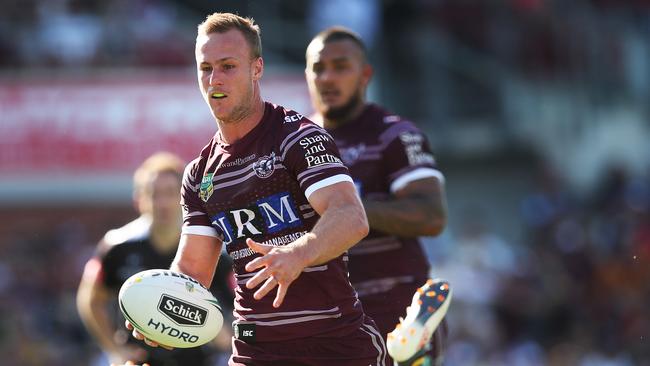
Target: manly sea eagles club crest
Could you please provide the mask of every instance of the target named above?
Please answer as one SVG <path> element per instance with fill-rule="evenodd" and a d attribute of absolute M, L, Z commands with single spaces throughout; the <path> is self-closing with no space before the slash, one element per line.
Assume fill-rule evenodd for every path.
<path fill-rule="evenodd" d="M 261 178 L 266 178 L 272 175 L 274 170 L 274 166 L 276 159 L 275 153 L 273 151 L 270 155 L 264 156 L 259 158 L 253 165 L 253 169 L 256 175 Z"/>

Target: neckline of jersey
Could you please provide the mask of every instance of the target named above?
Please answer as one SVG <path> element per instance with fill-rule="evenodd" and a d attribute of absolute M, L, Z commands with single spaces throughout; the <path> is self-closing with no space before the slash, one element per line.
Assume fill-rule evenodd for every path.
<path fill-rule="evenodd" d="M 229 144 L 223 141 L 220 132 L 217 132 L 216 137 L 216 141 L 219 147 L 225 151 L 231 152 L 235 149 L 240 146 L 245 146 L 251 141 L 255 140 L 258 136 L 262 134 L 267 126 L 272 107 L 271 103 L 265 101 L 265 106 L 264 113 L 260 120 L 253 129 L 241 138 L 235 142 L 231 144 Z"/>

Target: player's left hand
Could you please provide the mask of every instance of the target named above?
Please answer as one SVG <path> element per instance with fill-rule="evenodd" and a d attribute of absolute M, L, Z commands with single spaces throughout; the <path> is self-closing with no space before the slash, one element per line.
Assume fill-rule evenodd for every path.
<path fill-rule="evenodd" d="M 163 348 L 167 350 L 172 350 L 175 348 L 160 344 L 147 338 L 134 327 L 133 326 L 127 319 L 125 322 L 125 327 L 130 330 L 132 331 L 132 336 L 137 339 L 142 341 L 146 344 L 151 347 L 159 347 Z"/>
<path fill-rule="evenodd" d="M 305 266 L 305 260 L 296 249 L 294 246 L 289 245 L 279 247 L 261 244 L 254 241 L 249 238 L 246 241 L 249 248 L 255 252 L 262 254 L 262 256 L 254 259 L 246 265 L 245 269 L 249 272 L 251 272 L 261 269 L 257 274 L 246 282 L 246 287 L 250 289 L 254 288 L 261 284 L 263 285 L 254 293 L 254 298 L 257 300 L 261 299 L 277 286 L 278 287 L 276 296 L 273 302 L 273 307 L 278 308 L 282 303 L 289 287 L 294 280 L 300 275 Z"/>

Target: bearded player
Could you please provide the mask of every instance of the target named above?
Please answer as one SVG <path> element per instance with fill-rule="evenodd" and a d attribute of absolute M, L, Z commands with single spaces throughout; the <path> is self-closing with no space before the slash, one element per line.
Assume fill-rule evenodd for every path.
<path fill-rule="evenodd" d="M 401 358 L 399 365 L 437 365 L 442 363 L 443 343 L 446 332 L 446 324 L 438 325 L 444 316 L 450 300 L 450 289 L 446 281 L 428 280 L 429 264 L 418 240 L 418 236 L 434 236 L 441 233 L 446 223 L 446 208 L 443 176 L 437 167 L 426 137 L 414 124 L 379 107 L 365 101 L 365 92 L 372 75 L 372 67 L 367 63 L 365 46 L 359 36 L 346 28 L 334 27 L 320 32 L 310 43 L 306 52 L 306 77 L 312 102 L 316 112 L 312 119 L 323 126 L 331 134 L 340 150 L 342 159 L 350 171 L 366 211 L 371 231 L 367 237 L 349 251 L 349 268 L 351 281 L 361 299 L 365 312 L 373 318 L 381 331 L 388 339 L 388 350 L 394 358 Z M 406 319 L 400 320 L 410 303 Z M 419 348 L 420 340 L 431 340 Z"/>

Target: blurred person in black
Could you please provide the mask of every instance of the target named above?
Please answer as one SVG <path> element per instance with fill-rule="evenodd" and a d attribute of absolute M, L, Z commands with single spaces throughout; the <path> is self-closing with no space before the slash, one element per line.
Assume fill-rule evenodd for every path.
<path fill-rule="evenodd" d="M 446 204 L 443 174 L 439 171 L 425 134 L 411 122 L 387 111 L 375 104 L 366 102 L 365 93 L 372 75 L 372 68 L 368 62 L 365 45 L 359 36 L 350 30 L 341 26 L 325 29 L 313 38 L 306 51 L 306 77 L 315 114 L 309 118 L 324 127 L 334 139 L 353 178 L 367 214 L 371 234 L 349 250 L 349 265 L 350 279 L 363 305 L 364 310 L 376 323 L 384 336 L 388 336 L 389 350 L 391 341 L 404 337 L 414 337 L 411 327 L 412 312 L 420 311 L 417 317 L 426 321 L 426 331 L 433 332 L 430 343 L 424 346 L 410 359 L 399 365 L 441 365 L 447 329 L 445 321 L 434 333 L 438 321 L 444 316 L 449 300 L 447 283 L 429 280 L 429 264 L 418 237 L 439 235 L 446 225 Z M 405 321 L 399 320 L 410 304 Z M 398 322 L 399 328 L 392 332 Z"/>
<path fill-rule="evenodd" d="M 230 340 L 229 327 L 224 327 L 222 332 L 211 345 L 197 348 L 169 350 L 146 347 L 130 337 L 118 308 L 117 294 L 123 282 L 133 274 L 147 269 L 169 268 L 174 258 L 179 241 L 181 230 L 182 214 L 179 202 L 184 163 L 181 159 L 171 153 L 161 152 L 150 156 L 134 173 L 134 204 L 141 216 L 120 228 L 108 231 L 97 247 L 94 256 L 87 262 L 77 294 L 77 307 L 84 324 L 112 363 L 121 364 L 128 361 L 148 363 L 152 366 L 193 365 L 211 365 L 218 352 L 230 353 Z M 233 305 L 233 292 L 227 285 L 232 282 L 228 266 L 219 266 L 211 290 L 226 309 Z M 228 256 L 222 256 L 221 260 L 228 261 Z"/>

